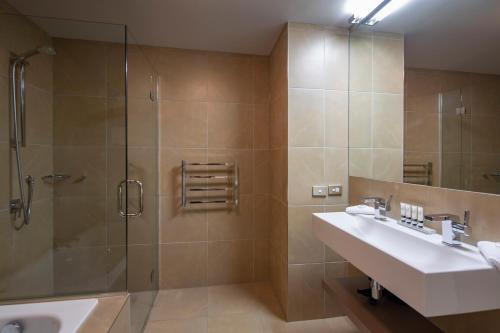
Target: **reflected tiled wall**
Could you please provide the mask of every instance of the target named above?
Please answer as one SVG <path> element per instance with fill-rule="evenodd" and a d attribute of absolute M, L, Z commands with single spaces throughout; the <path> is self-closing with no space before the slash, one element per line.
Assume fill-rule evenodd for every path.
<path fill-rule="evenodd" d="M 14 150 L 10 148 L 10 130 L 11 118 L 10 114 L 9 61 L 11 53 L 20 54 L 41 45 L 52 44 L 51 40 L 44 32 L 5 3 L 0 0 L 0 264 L 0 299 L 5 299 L 42 296 L 53 294 L 53 258 L 52 254 L 53 222 L 53 198 L 52 187 L 42 182 L 41 177 L 52 173 L 53 167 L 52 129 L 53 107 L 53 83 L 52 76 L 53 58 L 42 54 L 30 59 L 26 72 L 26 134 L 27 146 L 22 149 L 25 176 L 29 174 L 35 176 L 35 190 L 31 223 L 20 231 L 15 231 L 11 224 L 14 220 L 8 209 L 9 199 L 18 198 L 19 194 Z M 23 220 L 18 218 L 14 221 L 18 226 Z"/>
<path fill-rule="evenodd" d="M 403 100 L 404 84 L 403 80 L 404 68 L 404 40 L 402 35 L 379 33 L 364 33 L 354 32 L 350 38 L 349 141 L 349 171 L 350 175 L 390 181 L 403 181 L 403 128 L 404 104 Z"/>
<path fill-rule="evenodd" d="M 288 320 L 304 320 L 340 314 L 335 300 L 325 294 L 322 285 L 322 279 L 347 275 L 348 264 L 316 238 L 312 231 L 311 220 L 311 213 L 343 210 L 347 202 L 348 190 L 348 34 L 346 30 L 302 24 L 290 23 L 288 27 L 288 104 L 287 127 L 288 173 L 287 196 L 288 269 L 287 276 L 288 281 L 286 310 Z M 332 196 L 324 198 L 313 198 L 311 194 L 313 185 L 326 185 L 330 184 L 343 184 L 343 196 Z"/>
<path fill-rule="evenodd" d="M 160 76 L 160 229 L 160 287 L 164 289 L 267 280 L 270 275 L 269 264 L 271 200 L 271 167 L 269 93 L 269 57 L 152 47 L 146 47 L 146 52 Z M 180 204 L 181 196 L 181 163 L 183 159 L 195 162 L 213 162 L 238 161 L 240 170 L 240 204 L 238 210 L 229 210 L 214 206 L 182 208 Z"/>
<path fill-rule="evenodd" d="M 500 182 L 493 176 L 484 176 L 499 171 L 500 151 L 498 136 L 500 132 L 500 117 L 498 111 L 500 104 L 500 76 L 493 75 L 448 71 L 406 68 L 405 84 L 405 163 L 423 163 L 432 162 L 434 166 L 433 185 L 454 188 L 493 193 L 500 193 Z M 443 93 L 442 125 L 443 129 L 443 156 L 440 160 L 439 131 L 439 93 Z M 461 122 L 455 112 L 460 102 L 460 94 L 466 109 L 466 113 Z M 443 169 L 440 180 L 440 162 Z"/>
<path fill-rule="evenodd" d="M 448 213 L 462 216 L 465 210 L 469 209 L 471 213 L 472 238 L 464 239 L 473 244 L 479 240 L 499 241 L 500 237 L 500 228 L 498 222 L 500 218 L 500 212 L 498 208 L 500 204 L 500 196 L 496 195 L 446 189 L 419 185 L 388 182 L 356 177 L 349 177 L 350 190 L 349 199 L 350 204 L 358 204 L 364 196 L 376 196 L 387 197 L 394 194 L 393 208 L 389 215 L 394 218 L 399 218 L 399 205 L 400 201 L 413 203 L 423 206 L 426 213 Z M 435 323 L 448 333 L 483 332 L 497 332 L 500 324 L 500 310 L 434 318 Z M 426 222 L 427 226 L 436 228 L 435 224 Z"/>
<path fill-rule="evenodd" d="M 125 131 L 124 76 L 124 45 L 92 41 L 56 38 L 54 44 L 57 53 L 54 60 L 54 173 L 71 175 L 70 179 L 54 185 L 54 277 L 56 293 L 92 292 L 125 289 L 125 224 L 118 215 L 116 193 L 117 184 L 125 178 Z"/>

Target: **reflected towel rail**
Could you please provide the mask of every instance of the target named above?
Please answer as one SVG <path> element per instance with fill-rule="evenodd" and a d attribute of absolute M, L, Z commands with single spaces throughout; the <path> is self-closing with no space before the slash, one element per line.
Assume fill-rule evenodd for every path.
<path fill-rule="evenodd" d="M 403 170 L 404 182 L 407 183 L 418 184 L 423 185 L 427 185 L 431 186 L 433 178 L 433 166 L 432 162 L 422 164 L 412 163 L 405 163 Z"/>

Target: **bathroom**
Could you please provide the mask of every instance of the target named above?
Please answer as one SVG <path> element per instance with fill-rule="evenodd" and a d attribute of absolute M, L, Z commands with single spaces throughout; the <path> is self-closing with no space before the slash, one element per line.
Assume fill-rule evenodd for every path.
<path fill-rule="evenodd" d="M 241 331 L 250 333 L 467 332 L 498 332 L 500 321 L 500 249 L 500 208 L 500 64 L 497 59 L 500 5 L 492 0 L 220 0 L 114 1 L 0 0 L 0 333 L 172 333 L 217 333 Z"/>

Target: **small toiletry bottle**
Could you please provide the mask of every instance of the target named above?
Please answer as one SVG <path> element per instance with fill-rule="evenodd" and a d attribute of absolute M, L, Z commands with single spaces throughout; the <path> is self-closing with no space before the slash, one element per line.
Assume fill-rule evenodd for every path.
<path fill-rule="evenodd" d="M 411 215 L 411 206 L 410 204 L 406 204 L 405 207 L 405 220 L 408 225 L 410 225 L 412 224 Z"/>
<path fill-rule="evenodd" d="M 418 222 L 417 226 L 419 229 L 423 229 L 424 225 L 424 211 L 423 207 L 418 206 L 417 218 Z"/>
<path fill-rule="evenodd" d="M 401 218 L 400 222 L 402 223 L 406 223 L 406 217 L 405 219 L 406 211 L 406 205 L 408 204 L 401 202 L 400 205 L 400 214 Z"/>
<path fill-rule="evenodd" d="M 417 223 L 418 215 L 418 207 L 416 205 L 412 205 L 411 208 L 411 215 L 412 225 L 413 227 L 417 227 L 418 221 Z"/>

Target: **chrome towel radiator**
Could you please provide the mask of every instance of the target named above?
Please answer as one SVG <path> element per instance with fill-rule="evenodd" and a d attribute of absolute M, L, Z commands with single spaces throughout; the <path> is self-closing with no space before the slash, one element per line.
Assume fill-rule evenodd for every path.
<path fill-rule="evenodd" d="M 404 182 L 407 183 L 432 186 L 433 174 L 433 166 L 432 161 L 424 164 L 404 164 L 404 170 L 403 168 L 404 178 Z"/>
<path fill-rule="evenodd" d="M 190 162 L 182 160 L 181 170 L 182 174 L 182 207 L 188 207 L 189 205 L 206 204 L 225 204 L 237 209 L 239 201 L 238 195 L 239 189 L 239 173 L 237 161 L 231 162 L 212 162 L 206 163 Z M 193 197 L 189 194 L 204 193 L 204 197 Z M 195 183 L 195 181 L 205 181 L 202 183 Z M 195 167 L 204 167 L 203 169 Z"/>

